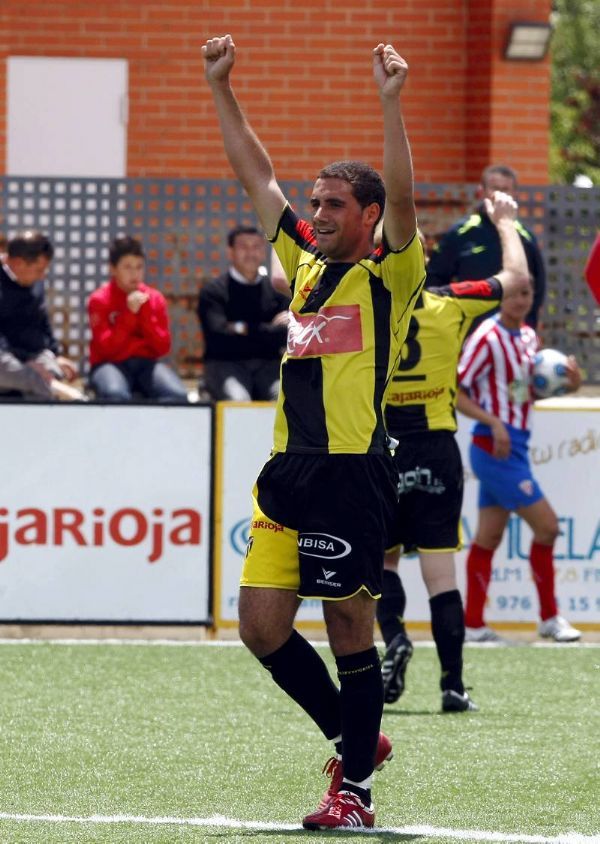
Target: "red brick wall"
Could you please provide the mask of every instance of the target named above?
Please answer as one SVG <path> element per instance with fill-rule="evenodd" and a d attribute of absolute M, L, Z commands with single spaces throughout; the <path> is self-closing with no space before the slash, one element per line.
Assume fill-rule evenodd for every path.
<path fill-rule="evenodd" d="M 270 151 L 280 178 L 311 178 L 325 161 L 348 157 L 362 158 L 381 166 L 381 123 L 371 71 L 370 49 L 380 40 L 393 42 L 409 61 L 410 73 L 405 96 L 407 123 L 413 148 L 416 178 L 420 181 L 475 181 L 483 165 L 500 159 L 518 168 L 523 184 L 547 181 L 549 61 L 533 64 L 503 62 L 501 52 L 509 19 L 548 20 L 550 0 L 408 0 L 391 4 L 388 0 L 228 0 L 174 0 L 158 3 L 124 0 L 91 3 L 87 0 L 30 0 L 26 3 L 4 0 L 0 19 L 0 129 L 4 128 L 5 55 L 30 55 L 127 58 L 130 65 L 130 113 L 128 131 L 128 176 L 230 177 L 231 173 L 222 153 L 219 133 L 203 75 L 199 47 L 207 36 L 232 32 L 239 50 L 234 76 L 235 88 L 257 132 Z M 5 160 L 4 135 L 0 133 L 0 166 Z"/>
<path fill-rule="evenodd" d="M 468 53 L 465 126 L 466 134 L 467 181 L 476 181 L 482 168 L 491 162 L 510 164 L 517 169 L 521 182 L 525 184 L 542 184 L 548 181 L 548 170 L 550 75 L 550 57 L 541 62 L 525 62 L 505 61 L 502 57 L 510 22 L 518 20 L 548 22 L 550 4 L 545 0 L 469 0 L 467 31 Z"/>

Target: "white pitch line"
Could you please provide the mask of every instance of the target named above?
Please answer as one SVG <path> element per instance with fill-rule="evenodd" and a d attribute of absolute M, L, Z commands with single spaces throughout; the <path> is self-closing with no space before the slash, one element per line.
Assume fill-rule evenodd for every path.
<path fill-rule="evenodd" d="M 243 821 L 218 815 L 206 818 L 150 817 L 131 815 L 102 815 L 78 816 L 43 814 L 21 814 L 0 812 L 0 821 L 7 821 L 37 823 L 74 823 L 84 825 L 96 825 L 131 824 L 135 825 L 207 827 L 229 829 L 245 829 L 259 831 L 303 831 L 302 826 L 295 824 L 283 824 L 253 821 Z M 423 825 L 393 828 L 381 827 L 370 829 L 343 828 L 343 832 L 355 832 L 359 834 L 386 834 L 405 835 L 456 840 L 485 841 L 515 844 L 600 844 L 600 836 L 589 836 L 573 832 L 551 837 L 516 833 L 503 833 L 480 830 L 456 830 Z"/>

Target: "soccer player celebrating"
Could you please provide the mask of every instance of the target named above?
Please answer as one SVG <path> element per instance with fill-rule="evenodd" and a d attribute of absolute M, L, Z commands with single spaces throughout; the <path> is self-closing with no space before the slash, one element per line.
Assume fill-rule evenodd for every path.
<path fill-rule="evenodd" d="M 229 84 L 236 51 L 231 35 L 209 39 L 203 49 L 206 77 L 213 96 L 229 161 L 250 199 L 291 283 L 290 324 L 276 412 L 273 454 L 255 484 L 251 533 L 241 579 L 239 609 L 240 637 L 284 691 L 304 709 L 335 747 L 336 755 L 327 769 L 332 781 L 317 810 L 303 819 L 306 829 L 374 826 L 371 786 L 373 770 L 391 756 L 391 743 L 379 730 L 384 700 L 379 660 L 374 643 L 375 600 L 381 591 L 384 540 L 396 496 L 396 483 L 383 420 L 385 392 L 406 335 L 411 312 L 424 280 L 423 252 L 416 231 L 411 158 L 400 106 L 400 93 L 407 75 L 407 64 L 391 45 L 378 44 L 373 53 L 373 69 L 382 109 L 384 133 L 383 179 L 366 163 L 345 161 L 329 165 L 320 172 L 311 194 L 312 226 L 296 217 L 277 182 L 269 156 L 250 127 Z M 330 646 L 335 657 L 340 689 L 334 684 L 320 655 L 292 626 L 302 597 L 321 598 Z M 375 250 L 372 236 L 386 204 L 383 244 Z"/>
<path fill-rule="evenodd" d="M 473 333 L 465 345 L 459 367 L 459 411 L 476 420 L 470 450 L 471 467 L 480 482 L 478 526 L 467 559 L 467 587 L 465 617 L 467 641 L 497 641 L 500 637 L 484 623 L 484 608 L 491 575 L 493 554 L 501 541 L 510 513 L 514 511 L 528 524 L 533 533 L 530 555 L 530 565 L 540 604 L 539 635 L 560 642 L 572 642 L 580 639 L 581 633 L 559 614 L 555 591 L 553 548 L 559 529 L 557 517 L 532 474 L 528 453 L 532 396 L 531 377 L 539 342 L 534 329 L 523 323 L 533 298 L 533 286 L 529 277 L 513 292 L 504 298 L 499 315 L 484 321 Z M 576 390 L 581 382 L 581 374 L 574 357 L 570 357 L 567 370 L 571 392 Z"/>
<path fill-rule="evenodd" d="M 442 287 L 425 289 L 415 306 L 402 356 L 388 395 L 385 418 L 390 435 L 399 440 L 394 457 L 399 476 L 399 503 L 385 558 L 383 595 L 377 606 L 377 618 L 386 646 L 382 668 L 385 702 L 394 703 L 403 692 L 405 672 L 412 653 L 412 645 L 402 622 L 407 599 L 397 570 L 401 551 L 418 551 L 422 575 L 429 595 L 432 631 L 441 667 L 442 712 L 457 712 L 477 709 L 464 687 L 462 675 L 462 655 L 465 632 L 462 600 L 456 581 L 454 551 L 460 548 L 460 518 L 463 495 L 463 471 L 460 453 L 454 437 L 456 429 L 457 367 L 462 344 L 475 319 L 497 309 L 503 294 L 508 294 L 528 278 L 526 256 L 514 223 L 517 213 L 517 203 L 507 194 L 496 192 L 491 200 L 486 198 L 486 212 L 498 231 L 502 249 L 502 270 L 488 280 L 456 282 Z"/>

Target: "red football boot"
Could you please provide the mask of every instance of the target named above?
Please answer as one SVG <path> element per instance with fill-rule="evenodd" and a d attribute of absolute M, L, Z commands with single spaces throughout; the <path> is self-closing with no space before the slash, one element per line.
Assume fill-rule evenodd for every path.
<path fill-rule="evenodd" d="M 343 779 L 343 765 L 342 760 L 332 756 L 326 763 L 322 771 L 331 779 L 331 783 L 323 795 L 318 806 L 317 812 L 323 811 L 333 797 L 340 791 Z M 385 763 L 393 758 L 393 751 L 391 742 L 385 734 L 380 731 L 375 759 L 375 770 L 379 771 L 384 767 Z"/>
<path fill-rule="evenodd" d="M 373 805 L 365 806 L 356 794 L 346 791 L 340 791 L 332 797 L 324 809 L 319 809 L 303 819 L 303 828 L 311 830 L 320 830 L 351 827 L 352 828 L 370 828 L 374 827 L 375 814 Z"/>

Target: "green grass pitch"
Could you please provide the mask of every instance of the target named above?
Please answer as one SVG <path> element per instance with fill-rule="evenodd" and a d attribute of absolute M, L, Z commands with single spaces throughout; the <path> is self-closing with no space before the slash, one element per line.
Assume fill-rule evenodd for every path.
<path fill-rule="evenodd" d="M 407 691 L 397 704 L 384 708 L 383 728 L 393 740 L 395 757 L 374 780 L 377 833 L 314 833 L 300 830 L 301 817 L 315 807 L 327 782 L 320 771 L 331 750 L 309 720 L 272 682 L 264 669 L 241 647 L 220 645 L 112 644 L 43 643 L 0 644 L 0 844 L 211 842 L 259 844 L 365 840 L 383 842 L 487 841 L 493 832 L 499 841 L 554 842 L 572 832 L 572 842 L 600 840 L 600 649 L 580 647 L 465 648 L 465 677 L 481 712 L 445 715 L 439 713 L 438 666 L 434 649 L 417 646 L 407 674 Z M 398 831 L 420 826 L 432 827 L 431 831 Z"/>

